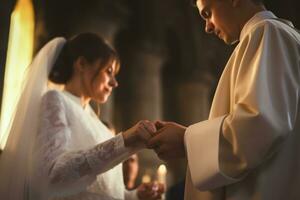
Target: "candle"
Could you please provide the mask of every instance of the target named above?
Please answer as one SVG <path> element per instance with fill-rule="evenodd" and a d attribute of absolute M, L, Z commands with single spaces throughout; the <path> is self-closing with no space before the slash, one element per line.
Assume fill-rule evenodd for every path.
<path fill-rule="evenodd" d="M 167 171 L 166 166 L 162 164 L 163 165 L 160 165 L 157 171 L 157 179 L 158 183 L 160 183 L 166 185 L 166 177 Z"/>
<path fill-rule="evenodd" d="M 164 186 L 166 190 L 166 177 L 167 171 L 166 166 L 162 164 L 162 165 L 159 166 L 157 172 L 157 182 L 164 185 Z M 165 200 L 165 194 L 162 195 L 162 200 Z"/>

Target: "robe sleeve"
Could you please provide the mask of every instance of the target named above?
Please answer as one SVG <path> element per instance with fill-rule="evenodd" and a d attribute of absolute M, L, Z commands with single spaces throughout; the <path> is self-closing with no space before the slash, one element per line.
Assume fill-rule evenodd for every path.
<path fill-rule="evenodd" d="M 62 196 L 75 194 L 85 190 L 89 184 L 96 180 L 96 176 L 112 168 L 116 165 L 120 163 L 130 155 L 134 153 L 133 150 L 125 147 L 122 134 L 117 135 L 111 139 L 97 145 L 86 150 L 72 151 L 68 149 L 68 143 L 71 137 L 71 131 L 66 116 L 63 100 L 59 93 L 56 91 L 50 91 L 43 96 L 42 104 L 41 121 L 39 130 L 37 143 L 35 148 L 38 153 L 39 157 L 40 168 L 43 172 L 49 181 L 49 188 L 51 188 L 51 193 L 57 196 Z"/>
<path fill-rule="evenodd" d="M 291 34 L 285 30 L 276 28 L 271 22 L 258 25 L 241 43 L 236 62 L 237 73 L 231 79 L 234 83 L 231 89 L 233 93 L 231 101 L 231 111 L 226 115 L 200 122 L 189 127 L 188 128 L 185 135 L 185 143 L 187 154 L 189 168 L 193 184 L 200 190 L 209 190 L 228 185 L 241 180 L 252 170 L 258 167 L 265 162 L 278 151 L 285 140 L 294 128 L 298 111 L 300 76 L 299 57 L 299 44 Z M 217 100 L 219 104 L 223 100 Z"/>

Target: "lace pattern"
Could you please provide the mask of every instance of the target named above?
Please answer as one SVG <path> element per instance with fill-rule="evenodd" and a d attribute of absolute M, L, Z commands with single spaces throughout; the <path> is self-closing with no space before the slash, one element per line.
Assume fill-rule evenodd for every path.
<path fill-rule="evenodd" d="M 38 159 L 38 168 L 47 179 L 53 197 L 62 195 L 66 199 L 88 199 L 89 197 L 87 189 L 89 185 L 96 181 L 97 175 L 105 172 L 113 168 L 134 152 L 124 147 L 124 143 L 122 135 L 120 134 L 105 141 L 92 146 L 88 149 L 82 149 L 74 150 L 72 142 L 73 133 L 71 129 L 65 102 L 64 98 L 60 92 L 54 90 L 46 93 L 43 98 L 42 103 L 41 121 L 36 143 L 35 148 Z M 120 173 L 121 177 L 117 179 L 118 184 L 123 184 L 120 188 L 124 188 L 121 171 Z M 102 190 L 100 184 L 99 189 L 99 197 L 107 194 Z M 86 197 L 82 198 L 83 193 L 86 193 Z M 118 199 L 119 197 L 116 198 L 112 196 L 111 199 Z M 123 192 L 122 190 L 124 200 L 124 189 Z M 90 198 L 93 199 L 101 199 L 99 198 Z M 96 196 L 94 194 L 90 196 Z"/>

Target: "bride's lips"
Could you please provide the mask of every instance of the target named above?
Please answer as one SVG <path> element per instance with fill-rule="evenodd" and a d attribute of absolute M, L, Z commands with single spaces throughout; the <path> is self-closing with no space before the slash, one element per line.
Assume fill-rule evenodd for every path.
<path fill-rule="evenodd" d="M 106 88 L 105 87 L 105 92 L 110 93 L 112 92 L 112 89 Z"/>

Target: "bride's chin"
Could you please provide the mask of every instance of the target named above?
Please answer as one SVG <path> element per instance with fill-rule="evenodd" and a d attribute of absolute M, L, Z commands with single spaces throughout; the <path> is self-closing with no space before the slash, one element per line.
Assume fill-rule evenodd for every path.
<path fill-rule="evenodd" d="M 96 102 L 102 104 L 107 102 L 109 95 L 104 95 L 106 96 L 103 96 L 95 98 L 94 99 Z"/>

